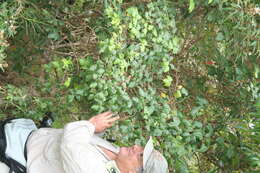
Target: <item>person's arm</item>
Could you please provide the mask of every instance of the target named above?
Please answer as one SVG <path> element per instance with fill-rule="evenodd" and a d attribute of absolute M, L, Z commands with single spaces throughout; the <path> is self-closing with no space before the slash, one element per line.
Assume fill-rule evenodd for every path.
<path fill-rule="evenodd" d="M 61 139 L 61 153 L 62 164 L 65 172 L 68 173 L 83 173 L 85 168 L 86 169 L 90 169 L 88 167 L 92 165 L 90 164 L 86 164 L 91 162 L 87 161 L 89 160 L 88 156 L 90 151 L 89 150 L 90 146 L 89 148 L 90 143 L 89 142 L 94 133 L 95 129 L 94 125 L 87 121 L 76 121 L 78 122 L 74 122 L 67 124 L 64 128 L 64 130 L 63 135 Z"/>
<path fill-rule="evenodd" d="M 95 126 L 91 123 L 89 121 L 83 120 L 82 121 L 78 121 L 70 123 L 67 124 L 64 128 L 61 144 L 65 145 L 84 144 L 88 144 L 90 139 L 93 135 L 95 131 Z"/>
<path fill-rule="evenodd" d="M 107 128 L 112 126 L 114 121 L 115 121 L 119 118 L 113 117 L 111 112 L 104 112 L 106 113 L 99 114 L 93 117 L 88 121 L 80 121 L 69 123 L 64 127 L 63 135 L 61 141 L 61 157 L 63 166 L 66 173 L 83 173 L 91 172 L 91 168 L 93 160 L 93 151 L 90 149 L 94 147 L 90 145 L 90 140 L 92 136 L 93 136 L 95 132 L 102 132 Z"/>

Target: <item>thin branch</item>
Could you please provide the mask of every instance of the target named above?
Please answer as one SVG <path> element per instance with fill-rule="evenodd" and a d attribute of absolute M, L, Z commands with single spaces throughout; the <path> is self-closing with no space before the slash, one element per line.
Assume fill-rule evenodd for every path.
<path fill-rule="evenodd" d="M 195 155 L 197 159 L 200 172 L 203 172 L 202 169 L 200 162 L 200 160 L 196 152 Z"/>

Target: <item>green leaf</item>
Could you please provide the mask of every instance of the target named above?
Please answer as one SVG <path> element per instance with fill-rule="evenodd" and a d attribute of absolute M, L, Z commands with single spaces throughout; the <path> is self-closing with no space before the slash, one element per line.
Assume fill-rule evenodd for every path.
<path fill-rule="evenodd" d="M 92 71 L 96 71 L 97 67 L 97 65 L 92 65 L 92 67 L 91 65 L 89 69 Z"/>
<path fill-rule="evenodd" d="M 209 104 L 207 100 L 201 97 L 197 97 L 197 101 L 200 106 L 208 105 Z"/>
<path fill-rule="evenodd" d="M 73 62 L 69 59 L 67 59 L 63 58 L 62 60 L 63 64 L 63 68 L 67 69 L 72 63 Z"/>
<path fill-rule="evenodd" d="M 74 95 L 69 95 L 68 94 L 67 99 L 69 103 L 73 102 L 74 98 Z"/>
<path fill-rule="evenodd" d="M 208 149 L 208 147 L 204 144 L 203 143 L 201 147 L 198 151 L 198 152 L 202 152 L 202 153 L 207 151 Z"/>
<path fill-rule="evenodd" d="M 101 106 L 96 105 L 92 105 L 94 106 L 91 106 L 91 110 L 92 109 L 96 111 L 99 111 L 100 107 Z"/>
<path fill-rule="evenodd" d="M 194 136 L 201 140 L 203 137 L 203 136 L 202 132 L 198 129 L 197 130 L 196 129 L 192 135 L 193 136 Z"/>
<path fill-rule="evenodd" d="M 209 0 L 208 3 L 209 4 L 210 4 L 214 1 L 213 0 Z"/>
<path fill-rule="evenodd" d="M 95 95 L 95 100 L 100 101 L 98 102 L 103 102 L 107 99 L 106 98 L 103 92 L 100 92 Z"/>
<path fill-rule="evenodd" d="M 148 106 L 150 107 L 146 106 L 144 108 L 144 114 L 151 115 L 154 111 L 154 106 Z"/>
<path fill-rule="evenodd" d="M 190 136 L 190 133 L 186 132 L 182 134 L 184 137 Z"/>
<path fill-rule="evenodd" d="M 201 106 L 197 106 L 199 107 L 193 107 L 191 111 L 191 115 L 193 116 L 197 114 L 198 114 L 199 110 L 200 112 Z"/>
<path fill-rule="evenodd" d="M 99 74 L 103 74 L 105 71 L 105 70 L 101 68 L 97 70 L 98 75 Z"/>
<path fill-rule="evenodd" d="M 180 123 L 180 119 L 178 117 L 174 117 L 173 120 L 173 122 L 171 122 L 170 121 L 169 126 L 174 127 L 178 127 Z"/>
<path fill-rule="evenodd" d="M 163 61 L 162 65 L 163 71 L 164 73 L 165 71 L 165 73 L 169 71 L 170 69 L 169 65 L 170 65 L 168 61 Z"/>
<path fill-rule="evenodd" d="M 218 137 L 216 140 L 220 145 L 224 145 L 224 139 L 222 137 Z"/>
<path fill-rule="evenodd" d="M 162 130 L 158 129 L 155 129 L 153 133 L 153 136 L 161 136 L 162 134 Z"/>
<path fill-rule="evenodd" d="M 52 63 L 55 68 L 60 68 L 61 66 L 59 62 L 57 61 L 53 61 Z"/>
<path fill-rule="evenodd" d="M 185 95 L 186 96 L 188 96 L 188 92 L 187 89 L 183 88 L 181 88 L 181 93 Z"/>
<path fill-rule="evenodd" d="M 82 95 L 81 96 L 84 94 L 84 90 L 76 90 L 76 92 L 74 92 L 78 95 Z"/>
<path fill-rule="evenodd" d="M 146 95 L 146 92 L 141 88 L 140 87 L 138 91 L 140 96 L 145 97 L 146 97 L 147 93 Z"/>
<path fill-rule="evenodd" d="M 181 92 L 182 91 L 178 90 L 174 93 L 174 97 L 177 98 L 183 97 L 182 96 Z"/>
<path fill-rule="evenodd" d="M 198 121 L 195 121 L 193 125 L 194 127 L 201 128 L 202 127 L 202 123 Z"/>
<path fill-rule="evenodd" d="M 189 11 L 190 13 L 194 10 L 195 6 L 195 4 L 194 0 L 189 0 Z"/>
<path fill-rule="evenodd" d="M 169 87 L 170 87 L 173 80 L 171 76 L 167 75 L 168 76 L 164 79 L 163 80 L 164 86 Z"/>
<path fill-rule="evenodd" d="M 71 78 L 69 76 L 68 78 L 65 82 L 64 85 L 65 87 L 69 87 L 71 82 Z"/>
<path fill-rule="evenodd" d="M 217 173 L 218 168 L 212 168 L 211 170 L 206 173 Z"/>
<path fill-rule="evenodd" d="M 50 39 L 57 40 L 60 38 L 59 33 L 57 32 L 52 32 L 54 33 L 49 33 L 47 37 Z"/>
<path fill-rule="evenodd" d="M 221 41 L 224 40 L 224 36 L 222 32 L 218 32 L 220 33 L 217 33 L 216 39 L 217 41 Z"/>
<path fill-rule="evenodd" d="M 98 83 L 94 82 L 92 83 L 91 83 L 89 87 L 92 88 L 96 88 L 97 84 Z"/>
<path fill-rule="evenodd" d="M 234 150 L 231 148 L 233 147 L 229 148 L 228 148 L 226 153 L 228 158 L 231 159 L 234 155 Z"/>
<path fill-rule="evenodd" d="M 255 70 L 254 75 L 256 79 L 259 77 L 260 69 L 259 67 L 255 66 Z"/>
<path fill-rule="evenodd" d="M 189 173 L 189 171 L 186 163 L 182 160 L 176 160 L 175 163 L 174 162 L 176 172 L 183 173 Z"/>

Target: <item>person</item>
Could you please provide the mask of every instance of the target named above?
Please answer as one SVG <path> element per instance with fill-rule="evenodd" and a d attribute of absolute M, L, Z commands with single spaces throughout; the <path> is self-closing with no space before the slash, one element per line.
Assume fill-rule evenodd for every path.
<path fill-rule="evenodd" d="M 26 163 L 27 173 L 109 173 L 168 173 L 168 165 L 166 160 L 161 153 L 154 149 L 151 136 L 145 147 L 135 145 L 128 147 L 119 147 L 112 144 L 98 136 L 97 134 L 102 132 L 109 128 L 118 120 L 119 116 L 113 116 L 113 112 L 105 112 L 94 116 L 88 120 L 84 120 L 68 123 L 63 129 L 45 128 L 41 128 L 34 131 L 30 134 L 26 143 L 27 155 L 27 161 Z M 8 173 L 8 169 L 0 163 L 0 173 Z"/>

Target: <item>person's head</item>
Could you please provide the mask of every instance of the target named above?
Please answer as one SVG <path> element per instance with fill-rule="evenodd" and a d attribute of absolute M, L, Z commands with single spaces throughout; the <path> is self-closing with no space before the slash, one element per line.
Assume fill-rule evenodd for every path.
<path fill-rule="evenodd" d="M 143 166 L 143 156 L 144 148 L 140 146 L 136 145 L 135 145 L 131 147 L 124 147 L 120 148 L 120 152 L 119 152 L 117 157 L 116 160 L 115 160 L 121 173 L 141 173 L 140 171 L 142 170 Z"/>
<path fill-rule="evenodd" d="M 150 138 L 145 147 L 146 148 L 140 147 L 142 146 L 135 145 L 131 147 L 123 147 L 121 148 L 119 153 L 117 159 L 115 160 L 121 173 L 167 173 L 168 171 L 168 165 L 166 160 L 160 152 L 156 151 L 153 147 L 152 138 Z"/>

